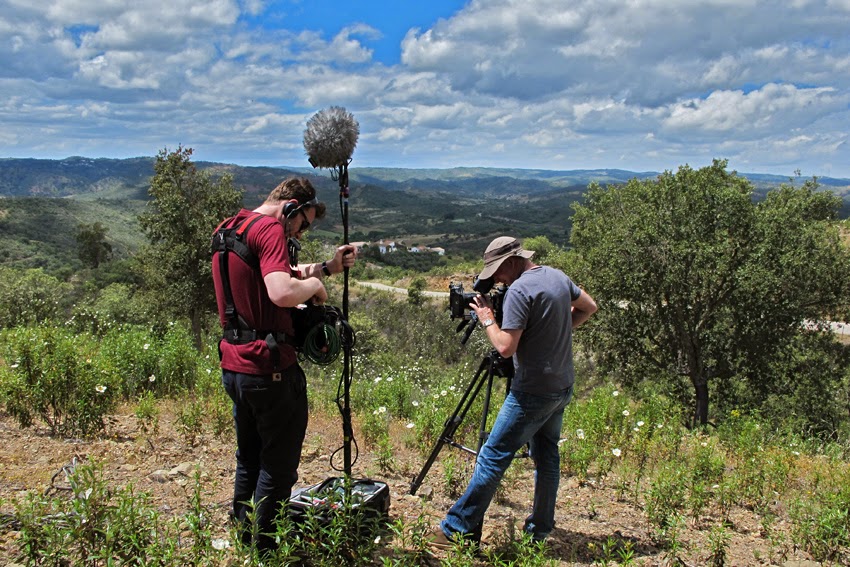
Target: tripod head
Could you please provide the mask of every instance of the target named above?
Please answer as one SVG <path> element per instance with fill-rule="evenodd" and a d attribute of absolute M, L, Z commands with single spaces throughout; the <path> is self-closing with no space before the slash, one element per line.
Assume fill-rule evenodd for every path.
<path fill-rule="evenodd" d="M 500 377 L 506 378 L 510 381 L 514 375 L 514 367 L 512 358 L 505 358 L 500 355 L 496 349 L 492 349 L 489 353 L 486 358 L 491 366 L 491 371 L 493 375 Z"/>

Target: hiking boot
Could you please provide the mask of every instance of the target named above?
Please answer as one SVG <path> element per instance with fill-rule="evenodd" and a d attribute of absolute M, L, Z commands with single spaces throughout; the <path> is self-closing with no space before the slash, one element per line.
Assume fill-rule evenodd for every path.
<path fill-rule="evenodd" d="M 428 545 L 435 548 L 445 550 L 451 549 L 454 545 L 454 541 L 447 536 L 439 526 L 430 532 L 426 539 Z"/>
<path fill-rule="evenodd" d="M 426 538 L 427 545 L 437 549 L 447 550 L 452 549 L 459 545 L 466 546 L 471 546 L 477 549 L 480 543 L 478 539 L 471 534 L 467 534 L 455 533 L 450 536 L 446 535 L 442 528 L 438 526 L 432 530 Z"/>

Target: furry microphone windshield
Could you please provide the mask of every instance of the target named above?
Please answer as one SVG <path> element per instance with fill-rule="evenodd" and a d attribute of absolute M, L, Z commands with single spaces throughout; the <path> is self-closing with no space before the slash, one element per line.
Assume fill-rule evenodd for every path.
<path fill-rule="evenodd" d="M 333 106 L 325 110 L 320 111 L 310 118 L 305 131 L 303 143 L 310 163 L 314 168 L 335 168 L 349 163 L 359 136 L 359 125 L 351 113 L 339 106 Z"/>

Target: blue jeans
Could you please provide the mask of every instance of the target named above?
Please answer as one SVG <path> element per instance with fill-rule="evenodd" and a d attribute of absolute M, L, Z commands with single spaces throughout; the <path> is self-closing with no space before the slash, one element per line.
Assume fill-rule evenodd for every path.
<path fill-rule="evenodd" d="M 291 495 L 291 490 L 298 478 L 297 472 L 308 419 L 308 407 L 305 373 L 296 363 L 276 375 L 254 375 L 223 371 L 222 380 L 225 389 L 232 400 L 237 446 L 232 516 L 239 524 L 245 543 L 249 543 L 251 532 L 248 517 L 252 502 L 260 536 L 256 544 L 261 549 L 273 548 L 273 539 L 267 535 L 274 532 L 274 522 L 282 505 Z"/>
<path fill-rule="evenodd" d="M 537 395 L 511 390 L 503 403 L 492 430 L 478 455 L 473 475 L 465 492 L 449 511 L 446 518 L 441 522 L 441 529 L 450 537 L 460 534 L 478 541 L 485 513 L 493 498 L 499 483 L 517 451 L 527 443 L 536 466 L 533 509 L 531 515 L 526 519 L 524 529 L 537 540 L 543 540 L 554 528 L 554 516 L 560 473 L 558 446 L 563 418 L 564 409 L 571 399 L 573 388 L 562 392 L 545 395 Z"/>

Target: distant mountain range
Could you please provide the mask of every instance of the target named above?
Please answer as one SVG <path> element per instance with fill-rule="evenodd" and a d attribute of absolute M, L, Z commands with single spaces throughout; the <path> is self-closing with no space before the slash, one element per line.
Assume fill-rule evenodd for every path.
<path fill-rule="evenodd" d="M 474 258 L 493 236 L 511 233 L 519 237 L 544 236 L 559 244 L 567 244 L 571 226 L 572 204 L 581 198 L 589 183 L 622 184 L 633 178 L 655 178 L 659 172 L 634 172 L 615 169 L 558 171 L 529 169 L 481 168 L 419 169 L 353 167 L 350 171 L 350 241 L 401 240 L 407 245 L 440 246 L 450 254 L 466 254 Z M 117 256 L 129 255 L 145 240 L 138 227 L 137 215 L 144 208 L 155 159 L 151 157 L 120 159 L 72 157 L 60 160 L 0 158 L 0 236 L 7 245 L 0 253 L 0 264 L 57 269 L 75 255 L 74 233 L 79 223 L 104 222 Z M 230 173 L 236 186 L 244 189 L 244 206 L 254 209 L 280 180 L 292 175 L 307 175 L 316 186 L 320 199 L 328 204 L 328 213 L 312 234 L 339 243 L 342 229 L 338 214 L 339 187 L 327 171 L 301 167 L 251 167 L 197 161 L 194 165 L 215 175 Z M 821 185 L 844 198 L 843 218 L 850 215 L 850 179 L 817 178 Z M 779 175 L 741 174 L 752 181 L 758 195 L 791 179 Z"/>
<path fill-rule="evenodd" d="M 593 182 L 604 184 L 621 184 L 633 178 L 644 179 L 657 177 L 660 172 L 635 172 L 617 169 L 567 170 L 462 167 L 443 169 L 423 169 L 352 167 L 350 171 L 350 184 L 377 185 L 396 190 L 444 191 L 493 196 L 504 196 L 514 193 L 537 193 L 568 188 L 584 187 Z M 154 157 L 121 159 L 70 157 L 62 160 L 51 160 L 27 158 L 0 158 L 0 197 L 22 196 L 67 197 L 133 198 L 146 199 L 147 184 L 153 173 Z M 199 161 L 195 164 L 201 169 L 231 173 L 237 185 L 244 186 L 247 194 L 265 194 L 281 179 L 294 173 L 320 178 L 325 172 L 304 167 L 252 167 Z M 773 187 L 790 181 L 789 177 L 769 174 L 739 173 L 761 189 Z M 841 194 L 850 193 L 850 179 L 818 177 L 820 185 Z"/>

